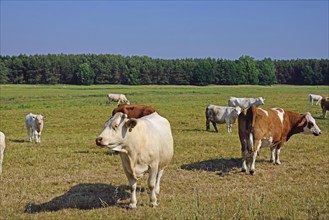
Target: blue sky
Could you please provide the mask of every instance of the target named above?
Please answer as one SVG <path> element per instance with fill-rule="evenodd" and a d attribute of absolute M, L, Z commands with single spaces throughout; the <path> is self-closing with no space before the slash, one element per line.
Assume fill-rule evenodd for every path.
<path fill-rule="evenodd" d="M 306 58 L 329 59 L 328 13 L 329 9 L 328 0 L 318 1 L 314 0 L 308 1 L 205 1 L 72 1 L 33 1 L 1 0 L 1 55 L 38 54 L 82 54 L 120 54 L 124 56 L 147 56 L 155 58 L 171 59 L 182 58 L 203 58 L 207 57 L 229 59 L 234 60 L 243 55 L 248 55 L 258 59 L 270 58 L 275 59 L 291 59 Z"/>

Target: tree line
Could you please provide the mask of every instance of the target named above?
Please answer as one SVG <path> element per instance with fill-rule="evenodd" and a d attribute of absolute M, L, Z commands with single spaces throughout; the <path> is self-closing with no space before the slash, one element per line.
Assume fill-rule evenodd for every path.
<path fill-rule="evenodd" d="M 323 59 L 272 60 L 269 57 L 262 60 L 256 60 L 250 56 L 242 56 L 237 60 L 216 59 L 212 58 L 196 59 L 189 58 L 185 59 L 156 59 L 145 56 L 128 56 L 105 54 L 82 54 L 78 55 L 60 54 L 50 54 L 46 55 L 30 55 L 8 56 L 0 56 L 0 83 L 17 84 L 75 84 L 79 85 L 104 84 L 115 84 L 138 85 L 156 84 L 163 85 L 196 85 L 203 86 L 211 84 L 224 85 L 239 85 L 243 84 L 260 85 L 285 84 L 308 85 L 329 85 L 329 59 Z"/>

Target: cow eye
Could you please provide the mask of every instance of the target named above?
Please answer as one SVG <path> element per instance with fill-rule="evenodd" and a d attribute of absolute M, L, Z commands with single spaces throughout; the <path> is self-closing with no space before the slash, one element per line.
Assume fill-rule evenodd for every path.
<path fill-rule="evenodd" d="M 311 122 L 309 122 L 307 126 L 309 129 L 315 126 L 314 125 L 312 122 Z"/>

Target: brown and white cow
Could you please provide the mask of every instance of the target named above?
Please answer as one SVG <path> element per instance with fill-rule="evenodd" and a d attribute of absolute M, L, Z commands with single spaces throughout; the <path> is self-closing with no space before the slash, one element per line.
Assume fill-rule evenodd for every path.
<path fill-rule="evenodd" d="M 277 164 L 281 164 L 279 156 L 281 147 L 290 139 L 292 135 L 300 133 L 307 134 L 311 134 L 318 136 L 321 132 L 314 119 L 310 113 L 302 114 L 297 114 L 293 112 L 285 110 L 281 108 L 264 109 L 251 106 L 251 107 L 241 112 L 238 118 L 239 136 L 241 144 L 242 162 L 242 172 L 246 172 L 247 168 L 247 158 L 251 159 L 250 169 L 249 172 L 253 175 L 255 171 L 255 165 L 256 157 L 261 147 L 270 147 L 271 151 L 271 157 L 270 161 Z"/>
<path fill-rule="evenodd" d="M 112 112 L 112 117 L 115 113 L 120 112 L 121 112 L 127 115 L 129 119 L 130 118 L 140 118 L 147 115 L 154 113 L 156 110 L 153 108 L 149 106 L 139 105 L 131 104 L 133 105 L 125 104 L 120 104 L 119 106 L 115 108 Z"/>
<path fill-rule="evenodd" d="M 323 117 L 324 118 L 326 118 L 326 114 L 328 110 L 329 112 L 329 97 L 328 97 L 321 99 L 321 106 Z"/>
<path fill-rule="evenodd" d="M 150 191 L 150 198 L 151 206 L 157 206 L 157 201 L 156 194 L 158 194 L 160 190 L 160 181 L 164 170 L 171 160 L 173 156 L 173 138 L 169 121 L 155 112 L 151 114 L 138 119 L 133 118 L 129 119 L 126 114 L 119 112 L 110 118 L 101 134 L 96 139 L 96 144 L 99 146 L 104 146 L 119 152 L 124 170 L 131 188 L 131 197 L 129 207 L 132 208 L 136 208 L 137 202 L 136 193 L 137 181 L 145 173 L 149 173 L 148 184 Z"/>

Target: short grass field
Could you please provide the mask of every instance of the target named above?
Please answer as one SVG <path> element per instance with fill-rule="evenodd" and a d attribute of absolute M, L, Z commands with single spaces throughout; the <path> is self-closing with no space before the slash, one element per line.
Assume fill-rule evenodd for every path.
<path fill-rule="evenodd" d="M 0 130 L 6 134 L 6 147 L 3 168 L 3 174 L 0 178 L 0 219 L 201 219 L 329 219 L 329 112 L 327 120 L 321 118 L 321 110 L 319 106 L 310 106 L 308 99 L 309 92 L 329 97 L 329 86 L 289 86 L 285 85 L 265 86 L 208 86 L 204 87 L 184 86 L 135 86 L 113 85 L 89 86 L 54 85 L 0 85 Z M 116 104 L 106 105 L 107 93 L 124 93 L 132 103 L 152 106 L 171 123 L 174 140 L 174 157 L 164 173 L 158 198 L 159 207 L 153 209 L 149 205 L 149 193 L 146 176 L 139 180 L 137 196 L 138 202 L 137 209 L 131 210 L 127 209 L 130 193 L 127 179 L 123 171 L 120 158 L 108 149 L 96 147 L 95 141 Z M 255 176 L 241 173 L 241 157 L 237 126 L 233 124 L 233 132 L 228 134 L 224 125 L 218 125 L 219 133 L 215 133 L 212 125 L 210 132 L 205 131 L 205 109 L 208 104 L 213 104 L 227 106 L 228 96 L 245 97 L 265 97 L 264 108 L 281 107 L 299 113 L 311 112 L 322 132 L 321 136 L 294 135 L 281 150 L 281 166 L 269 163 L 269 149 L 264 148 L 257 159 Z M 28 142 L 25 125 L 25 117 L 30 112 L 45 115 L 45 125 L 40 144 Z"/>

